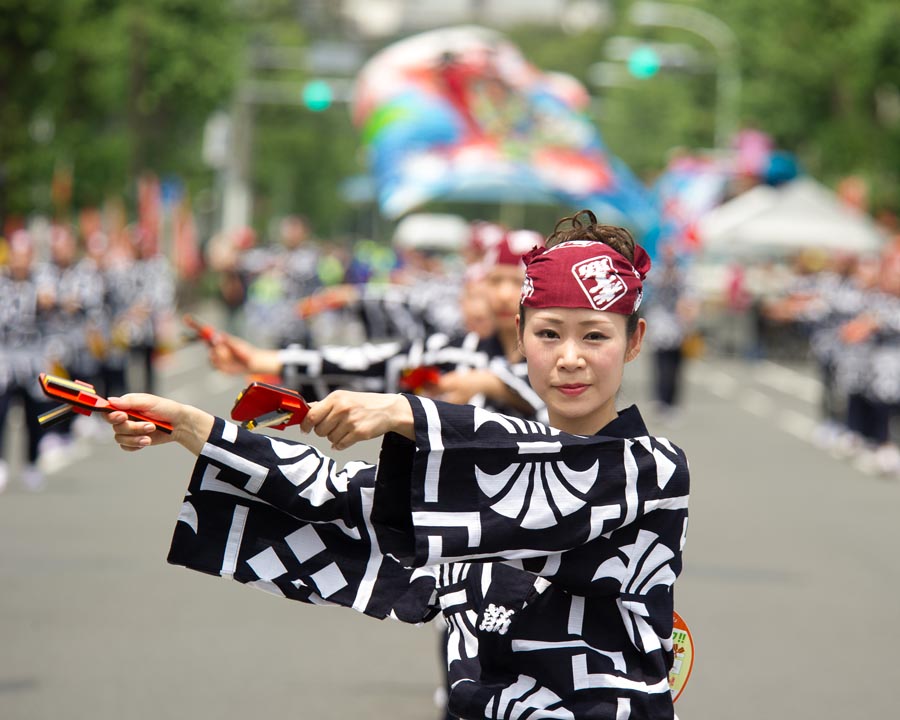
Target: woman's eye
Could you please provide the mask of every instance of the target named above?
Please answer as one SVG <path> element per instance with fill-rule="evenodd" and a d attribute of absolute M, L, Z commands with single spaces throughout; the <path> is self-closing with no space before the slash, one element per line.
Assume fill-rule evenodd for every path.
<path fill-rule="evenodd" d="M 557 338 L 558 334 L 554 331 L 549 329 L 544 329 L 546 330 L 541 330 L 537 331 L 536 335 L 541 338 Z"/>
<path fill-rule="evenodd" d="M 591 341 L 600 341 L 606 339 L 607 336 L 605 334 L 598 332 L 594 332 L 592 333 L 588 333 L 585 337 L 586 340 Z"/>

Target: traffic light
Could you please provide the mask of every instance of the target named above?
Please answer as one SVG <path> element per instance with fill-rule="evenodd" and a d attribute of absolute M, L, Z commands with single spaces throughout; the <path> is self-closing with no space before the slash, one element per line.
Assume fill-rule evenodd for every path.
<path fill-rule="evenodd" d="M 627 64 L 629 72 L 634 77 L 643 79 L 653 77 L 659 71 L 661 64 L 661 60 L 658 52 L 652 47 L 648 45 L 641 45 L 633 49 L 627 58 Z"/>
<path fill-rule="evenodd" d="M 313 80 L 304 85 L 302 93 L 303 104 L 310 110 L 314 112 L 321 112 L 328 109 L 331 105 L 334 99 L 334 94 L 332 88 L 329 83 L 323 80 Z"/>

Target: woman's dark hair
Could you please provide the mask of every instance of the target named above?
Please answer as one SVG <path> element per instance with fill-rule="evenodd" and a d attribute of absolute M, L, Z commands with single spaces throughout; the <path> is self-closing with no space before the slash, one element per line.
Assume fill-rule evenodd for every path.
<path fill-rule="evenodd" d="M 584 209 L 572 216 L 565 217 L 557 222 L 553 232 L 547 239 L 546 246 L 551 247 L 560 243 L 575 240 L 601 242 L 611 247 L 632 262 L 634 261 L 635 239 L 626 228 L 599 223 L 594 213 L 590 210 Z"/>
<path fill-rule="evenodd" d="M 590 210 L 584 209 L 571 216 L 560 219 L 545 244 L 548 248 L 567 241 L 591 241 L 606 244 L 633 263 L 634 257 L 635 239 L 626 228 L 599 223 L 595 214 Z M 638 327 L 639 314 L 635 312 L 627 316 L 626 332 L 629 339 Z M 524 308 L 520 306 L 520 327 L 524 327 Z"/>

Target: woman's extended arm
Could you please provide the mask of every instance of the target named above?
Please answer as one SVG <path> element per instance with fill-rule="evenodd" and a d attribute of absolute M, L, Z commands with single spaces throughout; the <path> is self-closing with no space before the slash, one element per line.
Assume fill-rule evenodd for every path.
<path fill-rule="evenodd" d="M 313 432 L 322 437 L 327 437 L 335 450 L 345 449 L 358 442 L 394 432 L 410 439 L 415 439 L 413 415 L 408 399 L 401 395 L 335 391 L 321 401 L 311 404 L 310 410 L 301 427 L 304 432 Z M 126 451 L 135 451 L 153 445 L 176 441 L 195 455 L 199 455 L 213 427 L 214 416 L 195 407 L 149 394 L 136 393 L 110 399 L 119 410 L 105 416 L 114 429 L 116 442 Z M 173 431 L 170 435 L 159 431 L 150 423 L 128 420 L 127 409 L 173 424 Z"/>
<path fill-rule="evenodd" d="M 488 369 L 476 369 L 472 370 L 452 372 L 442 375 L 437 385 L 435 396 L 444 401 L 459 404 L 467 404 L 477 395 L 482 394 L 494 404 L 511 408 L 520 412 L 527 413 L 533 411 L 533 406 L 525 400 L 499 377 L 496 373 Z"/>

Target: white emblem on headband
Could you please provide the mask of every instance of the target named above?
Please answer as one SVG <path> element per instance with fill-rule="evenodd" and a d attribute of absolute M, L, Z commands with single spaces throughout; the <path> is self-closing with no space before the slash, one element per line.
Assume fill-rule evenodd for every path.
<path fill-rule="evenodd" d="M 524 281 L 522 286 L 521 293 L 520 303 L 529 298 L 533 295 L 534 291 L 534 286 L 532 278 L 526 274 Z"/>
<path fill-rule="evenodd" d="M 628 290 L 627 286 L 613 267 L 611 259 L 607 256 L 597 256 L 577 263 L 572 268 L 572 272 L 593 307 L 598 310 L 605 310 L 626 294 Z"/>

